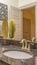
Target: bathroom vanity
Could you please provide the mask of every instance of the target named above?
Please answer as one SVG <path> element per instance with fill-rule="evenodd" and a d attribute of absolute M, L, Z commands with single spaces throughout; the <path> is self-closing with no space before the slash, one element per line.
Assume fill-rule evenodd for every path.
<path fill-rule="evenodd" d="M 32 57 L 32 53 L 27 50 L 22 50 L 20 46 L 10 45 L 9 46 L 1 46 L 1 52 L 0 52 L 2 56 L 1 57 L 0 60 L 1 60 L 6 63 L 10 65 L 12 65 L 12 62 L 14 65 L 17 65 L 18 64 L 18 65 L 34 65 L 35 62 L 34 62 L 34 57 Z M 14 50 L 16 52 L 17 49 L 17 53 L 18 51 L 25 52 L 25 53 L 28 53 L 31 56 L 31 58 L 29 58 L 27 59 L 25 55 L 25 59 L 22 59 L 19 57 L 21 59 L 17 59 L 16 58 L 14 59 L 14 58 L 13 59 L 3 54 L 3 51 L 6 51 L 6 50 L 8 51 L 8 50 L 11 51 Z M 16 53 L 16 54 L 18 54 Z M 21 56 L 22 57 L 22 56 Z M 14 63 L 15 63 L 15 64 Z"/>
<path fill-rule="evenodd" d="M 9 61 L 10 65 L 34 65 L 34 59 L 33 55 L 30 54 L 26 52 L 22 51 L 18 50 L 20 51 L 16 50 L 18 51 L 13 50 L 15 51 L 7 51 L 3 53 L 3 56 L 7 57 Z"/>
<path fill-rule="evenodd" d="M 13 40 L 13 43 L 12 40 L 7 39 L 9 40 L 5 39 L 6 42 L 3 43 L 9 43 L 8 45 L 0 44 L 0 60 L 2 60 L 4 62 L 10 65 L 12 65 L 12 61 L 14 65 L 17 65 L 16 63 L 18 63 L 19 65 L 35 65 L 35 59 L 37 59 L 36 57 L 35 57 L 35 59 L 34 59 L 34 57 L 30 58 L 30 59 L 27 59 L 25 58 L 25 59 L 14 59 L 14 58 L 13 59 L 11 57 L 9 57 L 3 54 L 3 52 L 6 52 L 6 49 L 7 51 L 13 51 L 14 50 L 14 51 L 21 51 L 21 52 L 24 52 L 27 53 L 31 55 L 33 54 L 33 56 L 37 56 L 37 49 L 34 50 L 34 49 L 33 50 L 30 50 L 30 51 L 26 49 L 23 50 L 21 44 L 19 44 L 19 41 L 15 41 Z M 36 63 L 37 63 L 37 60 L 36 60 Z M 20 64 L 19 62 L 21 62 Z M 20 61 L 17 61 L 20 60 Z M 18 42 L 16 43 L 16 42 Z M 11 42 L 11 43 L 10 43 Z M 14 53 L 15 54 L 15 53 Z M 17 54 L 17 53 L 16 53 Z M 27 55 L 26 55 L 27 56 Z M 20 56 L 19 56 L 20 57 Z M 21 57 L 22 57 L 22 56 Z M 15 63 L 15 64 L 14 63 Z"/>

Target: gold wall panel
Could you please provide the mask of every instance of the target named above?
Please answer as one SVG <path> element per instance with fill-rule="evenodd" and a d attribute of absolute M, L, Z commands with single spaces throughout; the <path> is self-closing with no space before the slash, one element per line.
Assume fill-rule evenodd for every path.
<path fill-rule="evenodd" d="M 2 27 L 2 34 L 3 38 L 7 38 L 8 36 L 8 24 L 7 20 L 3 20 Z"/>

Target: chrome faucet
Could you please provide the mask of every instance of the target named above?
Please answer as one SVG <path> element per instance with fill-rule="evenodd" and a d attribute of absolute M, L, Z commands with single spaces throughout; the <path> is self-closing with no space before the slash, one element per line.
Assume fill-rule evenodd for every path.
<path fill-rule="evenodd" d="M 26 39 L 22 39 L 21 44 L 22 42 L 22 49 L 27 49 L 27 43 Z"/>

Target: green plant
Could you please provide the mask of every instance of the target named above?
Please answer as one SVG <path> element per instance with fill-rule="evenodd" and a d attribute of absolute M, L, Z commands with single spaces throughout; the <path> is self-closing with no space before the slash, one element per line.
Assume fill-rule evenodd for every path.
<path fill-rule="evenodd" d="M 15 29 L 15 23 L 13 19 L 10 23 L 9 30 L 9 37 L 12 38 L 14 37 Z"/>

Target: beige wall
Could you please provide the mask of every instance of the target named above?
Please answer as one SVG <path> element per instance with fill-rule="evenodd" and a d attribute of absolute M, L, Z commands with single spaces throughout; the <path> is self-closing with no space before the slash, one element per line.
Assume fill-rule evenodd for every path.
<path fill-rule="evenodd" d="M 35 7 L 35 30 L 36 42 L 37 40 L 37 4 Z"/>
<path fill-rule="evenodd" d="M 37 0 L 19 0 L 19 4 L 18 7 L 20 7 L 25 6 L 25 7 L 29 5 L 32 5 L 32 3 L 37 2 Z"/>
<path fill-rule="evenodd" d="M 11 19 L 14 19 L 16 28 L 15 34 L 14 38 L 18 40 L 21 40 L 22 38 L 22 17 L 21 10 L 17 8 L 11 6 Z"/>

